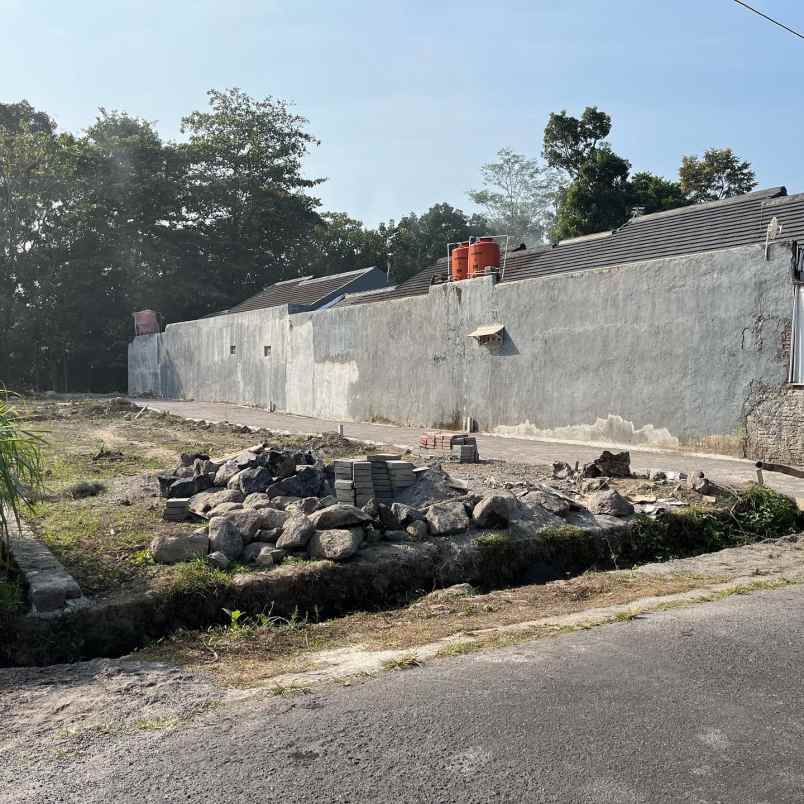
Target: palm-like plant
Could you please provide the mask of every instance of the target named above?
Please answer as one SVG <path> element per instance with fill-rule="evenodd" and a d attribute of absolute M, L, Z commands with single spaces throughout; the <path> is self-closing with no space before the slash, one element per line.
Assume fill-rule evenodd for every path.
<path fill-rule="evenodd" d="M 11 394 L 0 388 L 0 542 L 4 541 L 8 546 L 9 524 L 12 519 L 18 522 L 23 508 L 30 505 L 34 494 L 40 488 L 42 476 L 42 468 L 40 447 L 42 443 L 41 437 L 23 428 L 18 413 L 11 404 Z"/>

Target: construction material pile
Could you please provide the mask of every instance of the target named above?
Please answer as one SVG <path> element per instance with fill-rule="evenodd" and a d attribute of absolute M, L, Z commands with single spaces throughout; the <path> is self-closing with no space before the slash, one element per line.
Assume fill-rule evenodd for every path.
<path fill-rule="evenodd" d="M 335 486 L 335 493 L 338 501 L 359 506 L 365 505 L 372 499 L 385 503 L 390 503 L 401 493 L 415 483 L 415 466 L 411 463 L 402 461 L 400 455 L 376 454 L 368 456 L 366 460 L 334 460 Z"/>
<path fill-rule="evenodd" d="M 419 439 L 419 444 L 422 448 L 447 453 L 456 463 L 477 463 L 479 459 L 476 438 L 466 433 L 453 433 L 437 431 L 429 431 L 422 434 Z"/>

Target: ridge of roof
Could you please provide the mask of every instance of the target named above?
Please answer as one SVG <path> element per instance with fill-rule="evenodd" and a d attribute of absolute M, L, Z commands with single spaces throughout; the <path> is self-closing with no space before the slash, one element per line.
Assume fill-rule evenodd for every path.
<path fill-rule="evenodd" d="M 312 276 L 306 277 L 300 280 L 299 284 L 305 286 L 305 287 L 313 284 L 334 279 L 360 275 L 367 273 L 376 268 L 376 266 L 372 266 L 362 269 L 358 269 L 351 271 L 317 277 Z"/>

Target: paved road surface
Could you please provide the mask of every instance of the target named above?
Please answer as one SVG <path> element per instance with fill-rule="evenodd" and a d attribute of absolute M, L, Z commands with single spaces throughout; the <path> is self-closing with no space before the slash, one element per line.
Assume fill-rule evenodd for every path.
<path fill-rule="evenodd" d="M 190 418 L 229 422 L 289 432 L 316 433 L 337 430 L 338 421 L 267 412 L 258 408 L 222 403 L 148 400 L 149 406 L 168 411 Z M 486 435 L 478 435 L 478 441 L 481 457 L 544 465 L 560 460 L 574 464 L 576 460 L 585 463 L 598 456 L 603 447 L 599 445 L 579 445 Z M 632 466 L 636 469 L 659 469 L 675 471 L 703 470 L 707 476 L 725 483 L 736 483 L 756 479 L 756 473 L 752 461 L 712 456 L 700 457 L 680 452 L 625 447 L 631 450 Z M 418 449 L 418 437 L 423 430 L 387 425 L 352 422 L 344 424 L 345 435 L 361 440 L 381 442 Z M 794 496 L 804 496 L 804 481 L 784 476 L 765 473 L 766 482 L 778 490 Z"/>
<path fill-rule="evenodd" d="M 139 804 L 146 802 L 510 802 L 801 802 L 804 798 L 804 687 L 800 681 L 804 654 L 804 587 L 790 587 L 654 615 L 499 651 L 437 661 L 418 669 L 388 673 L 363 684 L 290 698 L 268 697 L 215 710 L 205 723 L 100 742 L 100 753 L 40 764 L 48 749 L 36 750 L 18 783 L 0 791 L 0 802 Z"/>

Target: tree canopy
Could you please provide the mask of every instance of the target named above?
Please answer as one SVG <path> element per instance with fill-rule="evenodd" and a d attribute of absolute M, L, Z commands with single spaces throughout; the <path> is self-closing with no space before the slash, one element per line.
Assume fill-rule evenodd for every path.
<path fill-rule="evenodd" d="M 731 148 L 710 148 L 705 151 L 703 158 L 699 158 L 693 155 L 684 156 L 679 171 L 681 190 L 695 203 L 722 199 L 750 192 L 757 184 L 755 174 L 749 162 L 741 160 L 734 153 Z"/>

